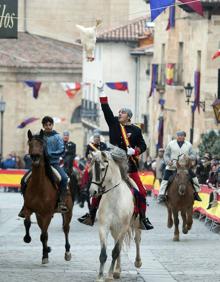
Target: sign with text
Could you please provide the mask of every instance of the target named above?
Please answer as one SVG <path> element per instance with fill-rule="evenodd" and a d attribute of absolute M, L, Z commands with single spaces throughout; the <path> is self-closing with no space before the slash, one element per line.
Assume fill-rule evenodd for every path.
<path fill-rule="evenodd" d="M 17 38 L 18 15 L 18 0 L 0 0 L 0 39 L 3 38 Z"/>

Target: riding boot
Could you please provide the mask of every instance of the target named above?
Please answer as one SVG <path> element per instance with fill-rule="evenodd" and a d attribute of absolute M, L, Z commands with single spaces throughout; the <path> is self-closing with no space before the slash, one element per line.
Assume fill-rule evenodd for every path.
<path fill-rule="evenodd" d="M 198 201 L 202 201 L 202 200 L 199 195 L 198 192 L 194 191 L 194 200 Z"/>
<path fill-rule="evenodd" d="M 160 204 L 165 202 L 166 200 L 166 194 L 165 196 L 168 183 L 168 180 L 162 180 L 160 187 L 160 189 L 158 197 L 158 203 L 160 203 Z"/>
<path fill-rule="evenodd" d="M 64 189 L 63 187 L 59 190 L 61 190 L 60 192 L 58 206 L 57 212 L 64 213 L 68 212 L 68 209 L 65 202 L 66 194 L 66 189 Z"/>
<path fill-rule="evenodd" d="M 21 185 L 20 190 L 23 196 L 23 199 L 26 191 L 27 185 L 28 184 L 24 181 L 21 181 Z M 24 203 L 22 207 L 22 208 L 19 213 L 18 216 L 18 217 L 25 218 L 24 211 Z"/>
<path fill-rule="evenodd" d="M 79 218 L 78 219 L 79 222 L 83 224 L 93 226 L 95 221 L 97 211 L 97 207 L 91 207 L 89 213 L 87 213 L 83 216 Z"/>
<path fill-rule="evenodd" d="M 145 230 L 150 230 L 154 228 L 152 224 L 151 223 L 148 218 L 146 218 L 145 214 L 141 212 L 140 213 L 140 229 Z"/>
<path fill-rule="evenodd" d="M 217 206 L 218 202 L 217 200 L 217 196 L 215 192 L 211 192 L 209 198 L 209 203 L 207 209 L 207 210 L 216 206 Z"/>
<path fill-rule="evenodd" d="M 194 190 L 194 200 L 198 201 L 202 201 L 202 200 L 199 195 L 198 193 L 200 190 L 200 185 L 198 181 L 198 178 L 197 177 L 193 177 L 192 180 L 192 182 Z"/>

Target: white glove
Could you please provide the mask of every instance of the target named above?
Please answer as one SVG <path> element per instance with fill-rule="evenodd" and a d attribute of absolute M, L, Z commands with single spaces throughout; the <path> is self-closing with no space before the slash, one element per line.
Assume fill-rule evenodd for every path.
<path fill-rule="evenodd" d="M 135 150 L 132 148 L 131 147 L 127 147 L 127 155 L 130 156 L 131 156 L 135 154 Z"/>
<path fill-rule="evenodd" d="M 101 81 L 100 80 L 97 84 L 97 86 L 99 97 L 106 97 L 107 96 L 104 92 L 104 83 Z"/>

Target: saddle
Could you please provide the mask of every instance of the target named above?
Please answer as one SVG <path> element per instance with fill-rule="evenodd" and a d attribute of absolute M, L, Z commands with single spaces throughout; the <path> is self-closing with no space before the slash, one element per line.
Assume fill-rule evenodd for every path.
<path fill-rule="evenodd" d="M 55 182 L 59 184 L 61 180 L 61 176 L 58 171 L 59 170 L 56 170 L 52 165 L 51 168 L 53 173 L 54 179 L 55 177 Z M 24 181 L 26 183 L 28 182 L 32 174 L 32 171 L 28 171 L 30 172 L 25 176 Z M 68 181 L 69 183 L 69 180 Z"/>

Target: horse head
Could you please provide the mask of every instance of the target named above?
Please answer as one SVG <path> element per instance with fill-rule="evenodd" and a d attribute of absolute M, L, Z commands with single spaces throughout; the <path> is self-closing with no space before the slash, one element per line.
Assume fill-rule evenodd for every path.
<path fill-rule="evenodd" d="M 190 182 L 190 177 L 188 171 L 189 170 L 183 169 L 178 169 L 176 174 L 175 177 L 175 182 L 177 186 L 178 190 L 178 194 L 181 196 L 184 196 L 186 192 L 188 186 Z"/>
<path fill-rule="evenodd" d="M 43 136 L 44 134 L 42 129 L 39 134 L 33 135 L 31 131 L 29 129 L 28 131 L 28 137 L 29 153 L 32 161 L 32 165 L 35 166 L 39 166 L 41 159 L 45 158 L 44 157 L 44 141 Z"/>
<path fill-rule="evenodd" d="M 92 158 L 90 166 L 90 170 L 92 171 L 92 180 L 90 188 L 90 194 L 94 196 L 97 195 L 101 194 L 105 189 L 105 184 L 108 180 L 109 174 L 108 172 L 110 159 L 111 159 L 108 153 L 109 152 L 104 152 L 99 151 L 95 152 L 92 152 Z"/>
<path fill-rule="evenodd" d="M 176 161 L 176 165 L 177 169 L 189 169 L 192 165 L 192 161 L 189 156 L 185 154 L 181 154 L 178 158 L 177 163 Z"/>

